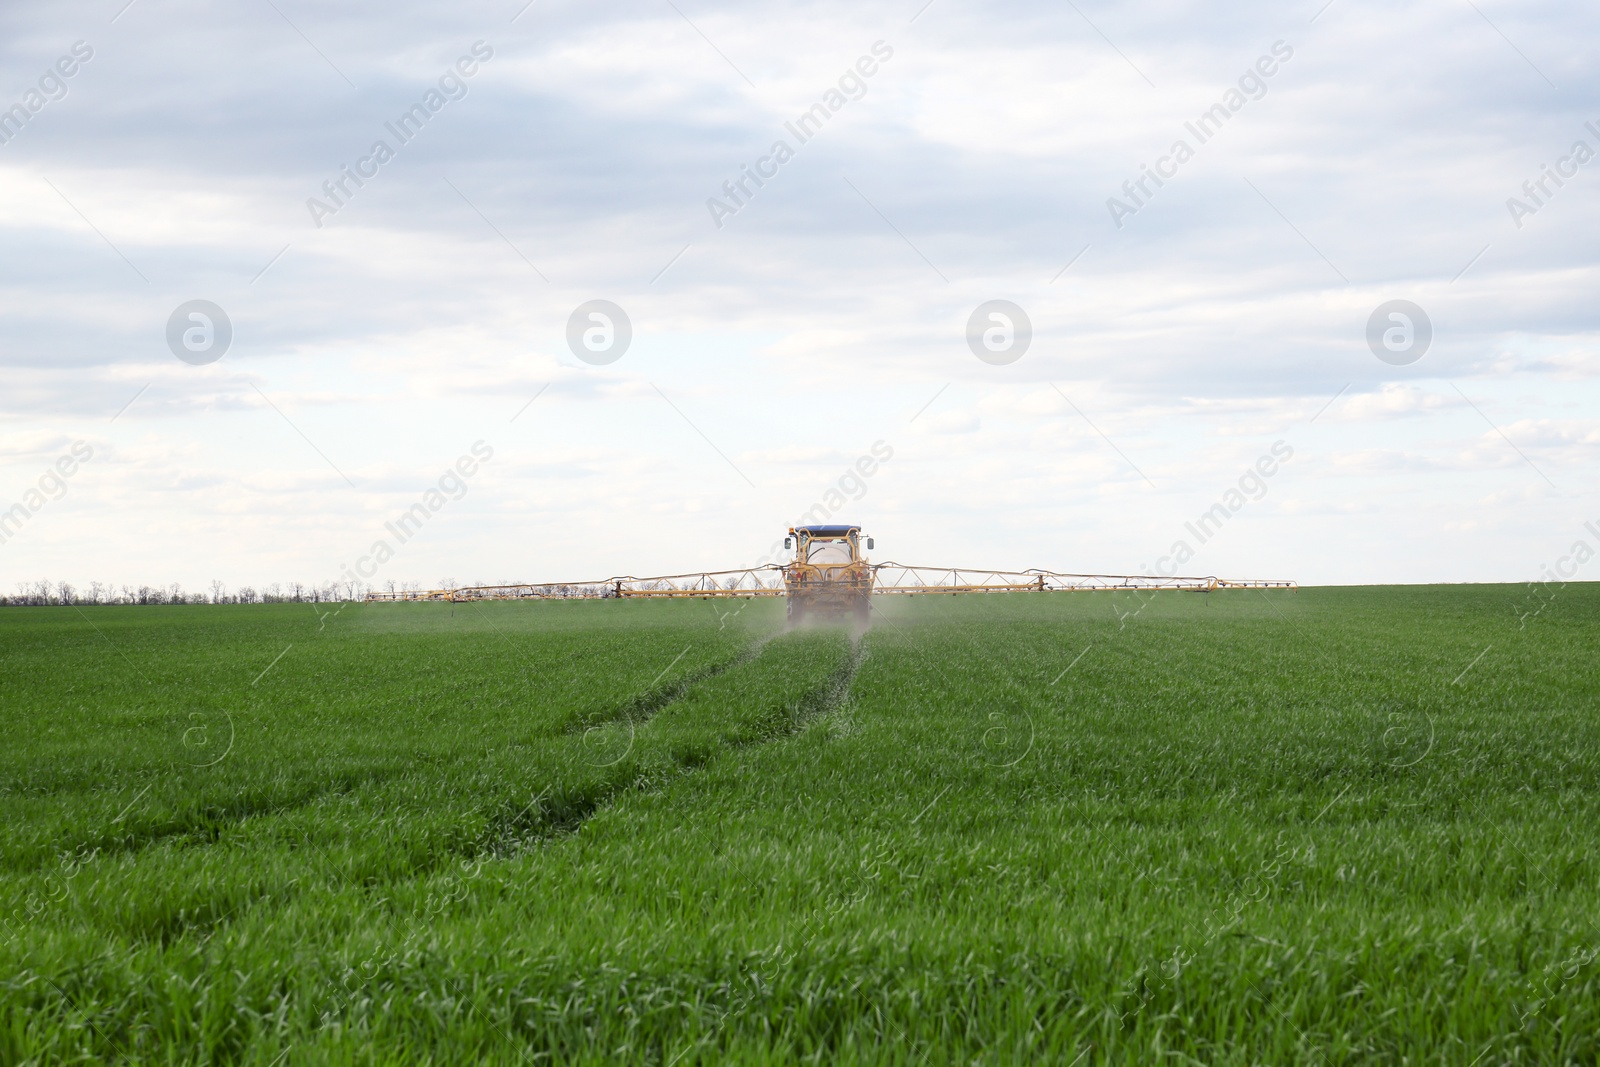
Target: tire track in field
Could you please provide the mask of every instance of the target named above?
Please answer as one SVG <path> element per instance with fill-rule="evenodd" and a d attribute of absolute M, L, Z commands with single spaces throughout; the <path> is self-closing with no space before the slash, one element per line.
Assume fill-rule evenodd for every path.
<path fill-rule="evenodd" d="M 331 797 L 340 797 L 411 774 L 410 766 L 398 765 L 342 775 L 278 797 L 243 794 L 224 802 L 216 802 L 153 819 L 129 819 L 124 830 L 110 831 L 97 823 L 91 832 L 78 834 L 0 856 L 0 871 L 26 874 L 46 868 L 64 852 L 77 853 L 92 849 L 108 856 L 138 853 L 168 841 L 204 846 L 218 843 L 226 831 L 256 819 L 288 814 L 314 806 Z"/>
<path fill-rule="evenodd" d="M 675 780 L 699 770 L 720 756 L 793 737 L 845 703 L 854 679 L 867 655 L 864 635 L 856 634 L 840 664 L 822 683 L 805 692 L 788 706 L 756 721 L 748 734 L 721 739 L 715 750 L 702 758 L 674 756 L 668 772 L 642 775 L 633 770 L 594 783 L 593 787 L 551 795 L 543 792 L 517 814 L 491 825 L 466 854 L 468 858 L 490 857 L 508 860 L 536 845 L 578 833 L 588 820 L 628 792 L 655 792 Z M 651 710 L 651 716 L 688 694 L 694 685 L 755 660 L 769 642 L 789 631 L 779 631 L 764 637 L 730 663 L 664 688 L 674 694 Z"/>
<path fill-rule="evenodd" d="M 98 850 L 107 855 L 134 854 L 167 842 L 184 842 L 196 846 L 216 845 L 228 831 L 255 819 L 292 814 L 328 799 L 385 783 L 411 773 L 410 766 L 393 766 L 349 774 L 282 796 L 242 796 L 154 820 L 143 826 L 134 823 L 115 833 L 100 831 L 0 861 L 0 869 L 24 875 L 49 865 L 62 848 Z M 515 815 L 497 821 L 464 853 L 469 856 L 506 854 L 500 846 L 508 837 L 519 844 L 576 833 L 585 821 L 627 789 L 657 788 L 671 778 L 641 779 L 632 771 L 576 789 L 542 794 Z M 866 654 L 860 635 L 853 637 L 850 652 L 824 683 L 806 692 L 790 706 L 756 721 L 745 735 L 722 739 L 718 752 L 705 759 L 675 759 L 671 775 L 693 772 L 718 754 L 791 737 L 841 705 Z M 758 659 L 768 644 L 789 632 L 781 629 L 759 638 L 728 661 L 702 668 L 685 677 L 647 691 L 609 715 L 569 729 L 568 734 L 608 723 L 630 722 L 641 725 L 686 696 L 700 684 Z"/>
<path fill-rule="evenodd" d="M 597 726 L 626 722 L 641 725 L 672 704 L 684 698 L 697 685 L 758 659 L 766 645 L 787 631 L 780 629 L 757 639 L 736 655 L 721 663 L 714 663 L 690 672 L 676 680 L 651 687 L 612 711 L 579 718 L 565 729 L 568 734 L 583 733 Z"/>
<path fill-rule="evenodd" d="M 855 677 L 867 657 L 867 650 L 863 634 L 852 634 L 849 652 L 839 666 L 823 684 L 802 695 L 792 708 L 792 714 L 778 718 L 770 735 L 749 742 L 731 742 L 728 747 L 732 749 L 747 747 L 752 744 L 769 743 L 795 735 L 840 707 L 847 699 Z"/>
<path fill-rule="evenodd" d="M 6 856 L 0 854 L 0 869 L 24 875 L 52 864 L 60 852 L 96 849 L 107 855 L 136 854 L 170 841 L 202 847 L 217 844 L 227 832 L 254 819 L 291 814 L 333 797 L 382 785 L 412 772 L 410 765 L 395 765 L 350 773 L 278 796 L 244 795 L 145 821 L 135 819 L 114 832 L 103 827 Z M 756 639 L 730 659 L 695 670 L 684 677 L 647 690 L 612 712 L 573 724 L 564 732 L 581 733 L 595 726 L 627 721 L 641 726 L 670 705 L 684 698 L 697 685 L 757 659 L 770 642 L 788 631 L 780 628 Z M 557 834 L 573 831 L 616 790 L 608 788 L 600 798 L 574 794 L 563 801 L 557 799 L 543 809 L 541 821 Z"/>
<path fill-rule="evenodd" d="M 644 775 L 633 769 L 571 791 L 544 792 L 515 814 L 492 821 L 476 839 L 438 848 L 408 867 L 404 877 L 416 879 L 462 860 L 513 859 L 535 847 L 577 834 L 586 822 L 628 792 L 655 792 L 713 763 L 717 758 L 794 737 L 844 704 L 849 698 L 851 686 L 868 653 L 863 635 L 853 635 L 848 651 L 821 682 L 732 736 L 722 737 L 707 755 L 670 755 L 671 765 Z M 100 845 L 108 852 L 132 852 L 170 839 L 187 837 L 196 845 L 215 845 L 227 830 L 254 818 L 292 812 L 357 787 L 387 780 L 401 768 L 343 778 L 331 788 L 319 788 L 286 798 L 209 807 Z M 245 908 L 277 893 L 255 893 L 227 908 L 210 903 L 193 912 L 154 915 L 118 928 L 136 942 L 168 945 L 197 932 L 209 935 Z M 680 700 L 695 684 L 757 659 L 766 645 L 787 631 L 780 631 L 761 639 L 732 661 L 670 688 Z M 339 868 L 311 837 L 302 842 Z M 348 872 L 340 874 L 336 884 L 354 885 Z M 673 702 L 663 701 L 656 711 Z"/>

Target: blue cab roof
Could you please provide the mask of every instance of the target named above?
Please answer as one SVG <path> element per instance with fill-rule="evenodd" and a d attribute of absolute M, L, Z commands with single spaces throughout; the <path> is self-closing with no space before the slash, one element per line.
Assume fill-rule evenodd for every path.
<path fill-rule="evenodd" d="M 795 527 L 796 532 L 801 532 L 813 537 L 821 537 L 844 536 L 852 532 L 858 532 L 861 527 L 850 525 L 815 525 Z"/>

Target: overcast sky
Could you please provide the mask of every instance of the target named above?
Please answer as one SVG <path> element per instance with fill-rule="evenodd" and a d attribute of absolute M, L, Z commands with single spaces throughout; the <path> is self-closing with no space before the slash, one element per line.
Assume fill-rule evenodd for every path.
<path fill-rule="evenodd" d="M 1192 4 L 892 2 L 753 5 L 694 0 L 308 4 L 305 0 L 98 0 L 0 9 L 0 285 L 0 504 L 17 526 L 0 547 L 0 589 L 41 578 L 190 587 L 333 580 L 385 538 L 395 549 L 371 581 L 558 580 L 755 565 L 813 504 L 869 530 L 881 561 L 1121 573 L 1155 570 L 1333 583 L 1530 580 L 1600 528 L 1600 351 L 1597 347 L 1600 8 L 1502 0 Z M 592 299 L 624 309 L 632 341 L 612 363 L 590 363 L 569 346 L 569 318 Z M 968 321 L 989 300 L 1011 301 L 1031 322 L 1032 340 L 983 360 L 969 346 Z M 233 337 L 217 359 L 218 334 L 179 308 L 198 299 L 223 309 Z M 384 526 L 419 503 L 429 518 L 403 544 Z M 1566 569 L 1600 580 L 1600 560 Z"/>

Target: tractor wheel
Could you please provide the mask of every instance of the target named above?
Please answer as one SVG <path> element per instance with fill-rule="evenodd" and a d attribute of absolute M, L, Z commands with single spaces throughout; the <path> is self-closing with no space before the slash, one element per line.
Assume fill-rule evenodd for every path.
<path fill-rule="evenodd" d="M 805 616 L 805 606 L 795 599 L 790 599 L 787 604 L 787 623 L 790 628 L 797 628 L 803 624 Z"/>
<path fill-rule="evenodd" d="M 872 608 L 870 596 L 864 596 L 857 599 L 854 611 L 857 628 L 864 630 L 870 625 Z"/>

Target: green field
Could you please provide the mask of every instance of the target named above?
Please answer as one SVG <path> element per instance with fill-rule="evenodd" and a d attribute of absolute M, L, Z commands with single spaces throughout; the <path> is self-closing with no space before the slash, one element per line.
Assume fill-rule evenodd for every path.
<path fill-rule="evenodd" d="M 35 608 L 0 611 L 0 1062 L 301 1063 L 1282 1063 L 1596 1063 L 1600 1043 L 1600 587 L 1568 585 L 1530 616 L 1526 588 L 1499 586 L 879 598 L 871 631 L 783 630 L 781 602 L 619 602 Z"/>

